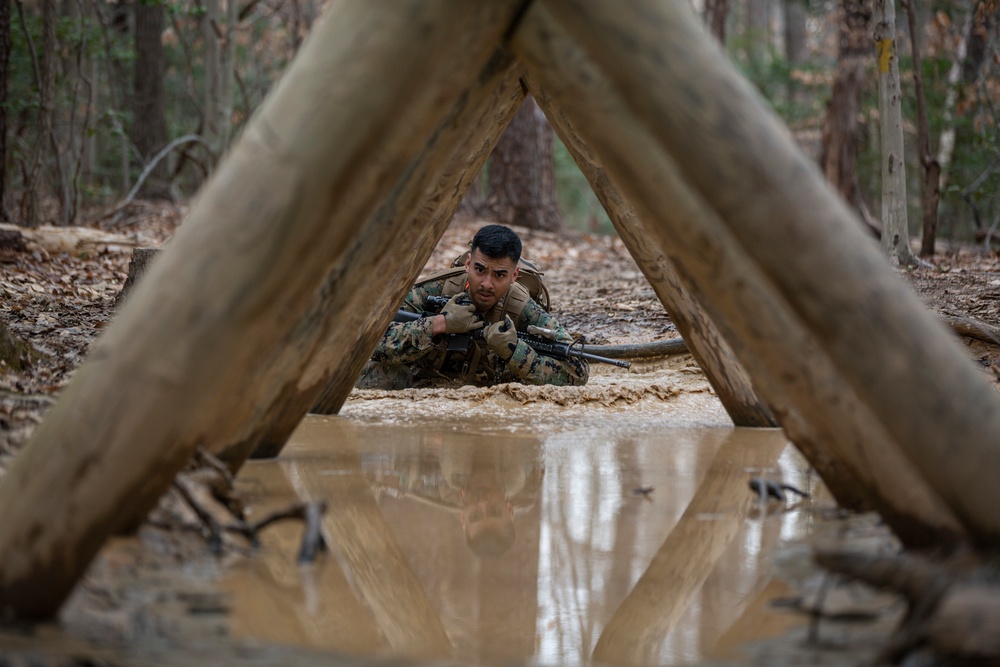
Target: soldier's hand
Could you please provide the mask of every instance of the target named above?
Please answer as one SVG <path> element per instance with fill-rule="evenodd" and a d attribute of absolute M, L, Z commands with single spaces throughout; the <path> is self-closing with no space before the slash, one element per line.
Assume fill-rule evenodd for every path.
<path fill-rule="evenodd" d="M 487 327 L 484 331 L 484 337 L 490 349 L 504 360 L 510 359 L 518 343 L 517 332 L 509 316 L 505 316 L 504 322 L 497 322 Z"/>
<path fill-rule="evenodd" d="M 482 328 L 485 324 L 477 317 L 475 307 L 463 293 L 455 296 L 441 309 L 440 313 L 445 316 L 445 332 L 450 334 L 463 333 Z M 466 300 L 465 304 L 459 303 L 461 299 Z"/>

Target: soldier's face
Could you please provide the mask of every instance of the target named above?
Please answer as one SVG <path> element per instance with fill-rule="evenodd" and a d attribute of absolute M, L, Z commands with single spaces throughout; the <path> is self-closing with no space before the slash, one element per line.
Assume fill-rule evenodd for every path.
<path fill-rule="evenodd" d="M 505 296 L 512 283 L 517 279 L 518 269 L 512 259 L 506 257 L 499 259 L 489 258 L 476 249 L 466 261 L 466 267 L 469 285 L 468 289 L 471 300 L 479 312 L 486 312 L 495 305 L 499 299 Z"/>

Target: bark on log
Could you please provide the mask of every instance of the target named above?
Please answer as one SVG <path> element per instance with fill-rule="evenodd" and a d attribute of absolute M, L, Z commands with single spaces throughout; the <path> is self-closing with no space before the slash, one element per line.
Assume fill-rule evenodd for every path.
<path fill-rule="evenodd" d="M 373 214 L 467 85 L 475 79 L 513 22 L 519 2 L 455 3 L 448 0 L 395 1 L 392 12 L 366 0 L 335 2 L 197 200 L 186 220 L 0 483 L 0 507 L 32 509 L 8 514 L 0 529 L 0 610 L 7 617 L 47 617 L 54 614 L 107 536 L 144 516 L 199 444 L 216 451 L 218 443 L 236 442 L 261 409 L 297 387 L 315 346 L 284 347 L 327 276 L 339 273 L 340 279 L 326 284 L 336 291 L 370 269 L 355 262 L 354 253 L 380 231 L 372 228 Z"/>
<path fill-rule="evenodd" d="M 356 254 L 357 260 L 371 268 L 360 276 L 355 289 L 341 289 L 341 302 L 333 302 L 324 292 L 310 310 L 316 318 L 325 318 L 327 331 L 308 370 L 295 388 L 295 396 L 272 406 L 271 414 L 259 420 L 257 430 L 232 450 L 221 453 L 231 465 L 238 466 L 251 451 L 256 459 L 277 456 L 302 417 L 310 411 L 329 415 L 338 412 L 397 309 L 446 229 L 460 202 L 506 126 L 525 97 L 519 82 L 520 70 L 509 52 L 498 51 L 435 133 L 434 139 L 415 160 L 404 178 L 376 214 L 378 227 L 388 232 L 379 242 L 366 245 L 367 255 Z"/>
<path fill-rule="evenodd" d="M 810 324 L 789 294 L 794 292 L 814 310 L 823 293 L 840 287 L 845 255 L 867 257 L 873 250 L 859 233 L 843 205 L 765 112 L 713 44 L 703 39 L 693 18 L 684 11 L 642 4 L 656 30 L 619 5 L 550 3 L 558 12 L 558 23 L 546 9 L 549 3 L 531 7 L 512 43 L 532 74 L 561 107 L 636 208 L 658 246 L 705 300 L 703 304 L 789 435 L 823 477 L 842 504 L 856 506 L 871 503 L 908 545 L 927 544 L 962 533 L 961 528 L 900 452 L 884 426 L 885 416 L 867 408 L 874 400 L 842 377 L 840 367 L 854 363 L 848 359 L 836 364 L 825 348 L 829 318 Z M 798 222 L 813 219 L 819 210 L 851 240 L 845 252 L 843 240 L 804 242 L 817 233 Z M 892 290 L 895 278 L 876 252 L 864 261 L 872 280 Z M 847 293 L 834 311 L 876 339 L 867 313 L 860 319 Z M 841 250 L 818 277 L 802 256 L 827 255 L 838 243 Z M 751 130 L 770 139 L 750 155 L 740 154 L 747 138 L 746 120 L 752 120 Z M 778 183 L 758 163 L 760 155 L 772 155 L 778 163 Z M 625 63 L 602 51 L 604 39 L 633 57 Z M 588 53 L 568 38 L 561 24 L 581 30 Z M 632 33 L 657 60 L 653 65 L 637 55 Z M 868 358 L 869 369 L 876 375 L 886 363 Z M 808 292 L 797 287 L 798 281 L 809 281 Z M 719 127 L 704 120 L 725 118 Z M 588 33 L 589 24 L 608 29 Z M 882 470 L 893 470 L 893 479 L 885 479 Z M 917 303 L 917 315 L 909 319 L 927 315 Z M 972 368 L 963 355 L 959 367 Z M 636 72 L 647 78 L 639 86 Z M 622 80 L 612 86 L 610 74 Z M 742 228 L 754 224 L 753 235 Z M 776 279 L 787 281 L 778 291 Z M 892 363 L 884 372 L 899 371 Z"/>
<path fill-rule="evenodd" d="M 736 426 L 753 427 L 772 427 L 778 425 L 769 409 L 759 400 L 747 375 L 724 340 L 677 273 L 669 259 L 650 242 L 645 226 L 622 196 L 596 157 L 573 128 L 572 124 L 547 95 L 544 89 L 528 78 L 528 87 L 587 179 L 624 243 L 674 322 L 689 350 L 706 374 L 714 390 Z"/>

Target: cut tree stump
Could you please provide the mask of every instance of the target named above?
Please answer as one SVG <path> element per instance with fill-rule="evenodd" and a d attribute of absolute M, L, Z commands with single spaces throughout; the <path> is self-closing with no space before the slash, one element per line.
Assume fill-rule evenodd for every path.
<path fill-rule="evenodd" d="M 31 366 L 32 360 L 40 357 L 39 353 L 28 343 L 15 336 L 9 329 L 4 322 L 0 321 L 0 372 L 7 370 L 18 372 Z"/>
<path fill-rule="evenodd" d="M 146 272 L 153 260 L 159 252 L 159 248 L 134 248 L 132 254 L 131 259 L 129 264 L 127 278 L 121 289 L 115 298 L 113 308 L 118 309 L 124 302 L 133 287 Z"/>

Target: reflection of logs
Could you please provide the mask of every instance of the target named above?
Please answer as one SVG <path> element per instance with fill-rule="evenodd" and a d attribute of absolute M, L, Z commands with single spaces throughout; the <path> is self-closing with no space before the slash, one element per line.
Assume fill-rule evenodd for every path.
<path fill-rule="evenodd" d="M 744 521 L 753 498 L 746 490 L 746 469 L 773 466 L 785 444 L 767 431 L 739 430 L 724 441 L 686 510 L 632 590 L 614 613 L 598 640 L 593 656 L 594 661 L 626 665 L 656 664 L 657 652 L 663 640 L 679 619 Z"/>
<path fill-rule="evenodd" d="M 322 557 L 305 566 L 296 558 L 305 534 L 301 524 L 278 521 L 261 536 L 261 547 L 252 558 L 239 563 L 222 577 L 221 586 L 230 593 L 232 634 L 264 642 L 293 643 L 351 653 L 369 653 L 385 650 L 386 644 L 376 627 L 371 613 L 352 588 L 335 558 Z M 241 473 L 240 480 L 253 486 L 253 493 L 262 499 L 252 505 L 255 513 L 271 516 L 274 508 L 289 505 L 299 500 L 282 468 L 274 463 L 263 464 L 251 463 Z M 304 505 L 315 505 L 323 501 L 312 501 Z"/>
<path fill-rule="evenodd" d="M 287 474 L 304 498 L 324 498 L 335 510 L 324 515 L 323 524 L 331 541 L 331 547 L 341 553 L 352 577 L 355 587 L 371 609 L 377 625 L 393 649 L 414 657 L 445 657 L 451 654 L 451 645 L 440 618 L 408 564 L 378 506 L 369 486 L 362 476 L 358 459 L 353 454 L 323 460 L 323 472 L 307 462 L 292 461 L 285 464 Z M 337 474 L 329 474 L 332 468 Z"/>

